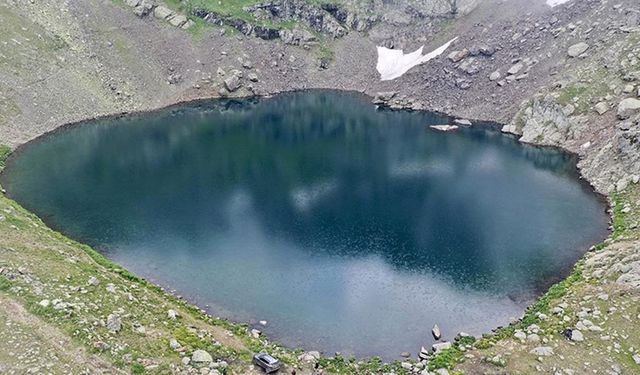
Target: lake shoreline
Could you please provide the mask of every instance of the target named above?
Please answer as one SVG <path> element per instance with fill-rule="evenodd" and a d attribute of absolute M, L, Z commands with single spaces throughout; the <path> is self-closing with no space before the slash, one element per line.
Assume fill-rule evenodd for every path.
<path fill-rule="evenodd" d="M 255 96 L 240 98 L 222 98 L 201 99 L 177 103 L 164 107 L 147 111 L 142 111 L 127 113 L 120 113 L 97 117 L 63 125 L 32 140 L 26 143 L 21 145 L 12 153 L 7 161 L 7 167 L 11 168 L 12 161 L 27 147 L 41 141 L 47 137 L 62 131 L 75 127 L 81 126 L 99 120 L 108 120 L 117 119 L 125 117 L 137 117 L 155 113 L 168 112 L 184 106 L 191 107 L 195 107 L 212 103 L 212 101 L 222 104 L 230 102 L 255 99 L 256 101 L 268 99 L 276 95 L 291 93 L 302 90 L 296 90 L 288 92 L 265 96 Z M 606 203 L 605 212 L 610 210 L 609 200 L 604 195 L 595 190 L 588 180 L 583 178 L 577 166 L 579 155 L 557 146 L 539 145 L 521 142 L 511 134 L 505 133 L 501 135 L 515 140 L 528 147 L 558 150 L 574 159 L 571 163 L 576 177 L 581 184 L 602 203 Z M 478 122 L 472 121 L 474 127 L 486 128 L 498 132 L 502 125 L 497 123 L 489 122 Z M 550 281 L 544 283 L 527 305 L 529 305 L 543 295 L 550 285 L 556 283 Z M 353 92 L 347 91 L 347 93 L 361 96 L 369 99 L 369 103 L 373 98 L 365 94 L 358 92 Z M 244 323 L 229 317 L 230 322 L 241 325 Z M 556 282 L 566 278 L 562 276 L 557 276 Z M 566 277 L 572 275 L 567 268 Z M 7 195 L 10 199 L 12 196 L 10 190 Z M 389 110 L 394 111 L 397 109 L 388 109 L 384 108 L 380 110 Z M 167 284 L 162 290 L 169 289 Z M 325 89 L 320 91 L 332 91 L 334 90 Z M 452 121 L 455 117 L 448 116 Z M 588 251 L 584 249 L 583 254 Z M 57 228 L 54 224 L 53 229 Z M 188 298 L 186 301 L 191 302 Z"/>

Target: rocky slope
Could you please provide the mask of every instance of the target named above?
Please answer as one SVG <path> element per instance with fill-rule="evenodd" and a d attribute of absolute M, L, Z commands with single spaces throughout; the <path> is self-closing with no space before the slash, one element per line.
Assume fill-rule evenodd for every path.
<path fill-rule="evenodd" d="M 43 224 L 4 197 L 0 197 L 0 301 L 0 321 L 16 330 L 0 329 L 5 342 L 31 342 L 14 350 L 0 346 L 0 372 L 22 373 L 33 367 L 54 373 L 101 372 L 250 373 L 249 353 L 264 347 L 274 350 L 287 362 L 311 373 L 315 362 L 324 372 L 377 373 L 385 371 L 424 373 L 451 367 L 463 360 L 464 373 L 640 373 L 639 288 L 638 215 L 640 96 L 640 4 L 635 0 L 575 0 L 551 9 L 541 0 L 461 2 L 458 17 L 452 18 L 445 3 L 426 0 L 317 2 L 289 1 L 247 2 L 247 7 L 227 9 L 192 7 L 190 2 L 135 0 L 40 1 L 0 0 L 0 143 L 16 147 L 62 125 L 104 115 L 149 110 L 191 99 L 261 95 L 306 88 L 331 88 L 360 91 L 376 96 L 379 104 L 399 108 L 435 110 L 474 120 L 491 120 L 505 123 L 503 131 L 515 134 L 524 142 L 557 146 L 579 154 L 582 175 L 612 201 L 615 231 L 609 240 L 586 255 L 574 274 L 534 305 L 521 321 L 473 343 L 465 338 L 436 357 L 389 366 L 304 355 L 277 348 L 246 329 L 207 317 L 111 264 L 84 247 L 46 229 Z M 459 40 L 443 55 L 393 81 L 380 82 L 375 67 L 376 45 L 413 50 L 424 44 L 428 51 L 457 36 Z M 70 351 L 62 351 L 59 342 L 67 340 Z M 175 320 L 168 310 L 179 312 Z"/>

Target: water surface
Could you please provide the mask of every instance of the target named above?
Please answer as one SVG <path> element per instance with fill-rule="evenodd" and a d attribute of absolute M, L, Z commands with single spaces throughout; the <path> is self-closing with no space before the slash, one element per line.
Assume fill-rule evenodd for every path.
<path fill-rule="evenodd" d="M 573 158 L 558 151 L 522 145 L 494 130 L 475 128 L 444 134 L 428 128 L 429 124 L 447 123 L 447 118 L 426 113 L 378 111 L 361 95 L 316 91 L 282 95 L 265 100 L 191 105 L 150 114 L 94 122 L 55 133 L 25 147 L 3 174 L 2 182 L 12 197 L 65 233 L 90 244 L 134 272 L 172 289 L 216 314 L 246 323 L 267 319 L 266 334 L 288 346 L 390 358 L 431 343 L 430 328 L 437 322 L 449 340 L 459 331 L 479 334 L 520 315 L 530 300 L 568 271 L 586 248 L 606 235 L 607 220 L 602 202 L 578 181 Z"/>

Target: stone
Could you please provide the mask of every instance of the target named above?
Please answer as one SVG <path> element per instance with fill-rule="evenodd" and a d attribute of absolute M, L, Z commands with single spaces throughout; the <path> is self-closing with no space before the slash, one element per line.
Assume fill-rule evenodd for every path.
<path fill-rule="evenodd" d="M 471 121 L 470 121 L 466 119 L 455 119 L 454 122 L 456 124 L 464 126 L 470 126 L 472 125 Z"/>
<path fill-rule="evenodd" d="M 248 79 L 252 82 L 258 82 L 259 78 L 258 77 L 255 73 L 252 73 L 248 74 Z"/>
<path fill-rule="evenodd" d="M 225 87 L 229 92 L 233 92 L 240 88 L 241 84 L 240 82 L 240 78 L 235 74 L 231 75 L 231 76 L 224 80 L 224 83 Z"/>
<path fill-rule="evenodd" d="M 105 289 L 106 289 L 107 292 L 112 293 L 116 293 L 116 288 L 114 284 L 111 283 L 107 285 Z"/>
<path fill-rule="evenodd" d="M 191 359 L 192 362 L 203 364 L 201 363 L 208 363 L 206 364 L 213 362 L 213 359 L 211 355 L 207 352 L 203 350 L 199 349 L 193 352 Z"/>
<path fill-rule="evenodd" d="M 262 332 L 260 330 L 256 329 L 251 329 L 250 334 L 253 338 L 259 338 L 261 336 Z"/>
<path fill-rule="evenodd" d="M 106 326 L 109 331 L 116 333 L 120 331 L 122 327 L 122 323 L 121 319 L 118 315 L 112 314 L 110 314 L 109 316 L 108 314 Z"/>
<path fill-rule="evenodd" d="M 169 344 L 170 348 L 175 350 L 181 348 L 181 344 L 174 338 L 172 338 L 171 340 L 170 338 Z"/>
<path fill-rule="evenodd" d="M 600 115 L 604 114 L 605 113 L 609 110 L 609 105 L 605 102 L 598 102 L 594 107 L 595 111 Z"/>
<path fill-rule="evenodd" d="M 432 351 L 435 353 L 439 353 L 444 350 L 451 348 L 452 344 L 449 342 L 441 342 L 437 343 L 434 343 L 432 346 Z"/>
<path fill-rule="evenodd" d="M 418 356 L 421 360 L 425 360 L 429 357 L 429 353 L 428 349 L 423 346 L 422 346 L 420 351 L 418 355 Z"/>
<path fill-rule="evenodd" d="M 640 111 L 640 100 L 633 98 L 626 98 L 620 102 L 618 106 L 617 113 L 618 118 L 622 119 L 626 119 L 630 117 L 637 112 Z"/>
<path fill-rule="evenodd" d="M 541 340 L 539 335 L 535 333 L 534 333 L 527 335 L 527 341 L 534 343 L 540 342 L 540 340 Z"/>
<path fill-rule="evenodd" d="M 404 358 L 408 358 L 412 355 L 408 352 L 403 352 L 399 354 L 401 355 L 400 356 Z"/>
<path fill-rule="evenodd" d="M 176 27 L 181 27 L 186 23 L 188 19 L 183 15 L 177 15 L 173 17 L 169 20 L 169 22 L 170 24 Z"/>
<path fill-rule="evenodd" d="M 320 353 L 317 351 L 310 351 L 302 354 L 297 358 L 302 362 L 310 363 L 315 362 L 320 358 Z"/>
<path fill-rule="evenodd" d="M 454 51 L 449 54 L 448 57 L 452 62 L 456 63 L 462 60 L 469 55 L 469 51 L 466 49 L 464 49 L 460 51 Z"/>
<path fill-rule="evenodd" d="M 634 354 L 632 357 L 632 358 L 637 365 L 640 365 L 640 354 Z"/>
<path fill-rule="evenodd" d="M 441 337 L 442 336 L 441 331 L 438 325 L 436 324 L 434 324 L 434 325 L 431 332 L 432 332 L 432 336 L 433 336 L 435 340 L 439 340 Z M 453 129 L 441 129 L 445 131 L 449 130 L 453 130 L 457 129 L 457 126 L 452 126 L 455 128 Z"/>
<path fill-rule="evenodd" d="M 521 63 L 515 63 L 507 72 L 507 74 L 511 75 L 515 75 L 521 71 L 523 69 L 524 65 Z"/>
<path fill-rule="evenodd" d="M 389 92 L 377 92 L 373 100 L 373 104 L 382 105 L 386 104 L 392 99 L 396 96 L 397 92 L 393 91 L 389 91 Z"/>
<path fill-rule="evenodd" d="M 166 20 L 174 16 L 174 12 L 170 9 L 165 6 L 160 5 L 156 7 L 153 11 L 154 18 L 155 17 L 159 19 Z"/>
<path fill-rule="evenodd" d="M 181 28 L 182 29 L 186 30 L 196 25 L 194 21 L 189 19 Z"/>
<path fill-rule="evenodd" d="M 414 367 L 413 366 L 411 363 L 407 362 L 401 362 L 401 366 L 403 369 L 410 370 Z"/>
<path fill-rule="evenodd" d="M 633 92 L 635 88 L 633 84 L 627 84 L 623 89 L 623 93 L 628 94 Z"/>
<path fill-rule="evenodd" d="M 573 329 L 571 332 L 570 337 L 569 337 L 571 341 L 577 342 L 581 342 L 584 341 L 584 337 L 581 331 L 577 329 Z"/>
<path fill-rule="evenodd" d="M 431 125 L 430 128 L 440 131 L 446 132 L 449 131 L 457 130 L 459 127 L 456 125 Z M 435 338 L 436 332 L 435 334 L 434 329 L 438 328 L 438 336 L 440 333 L 439 329 L 437 325 L 434 325 L 434 327 L 432 330 L 432 334 L 436 340 L 440 338 L 440 336 L 436 337 Z"/>
<path fill-rule="evenodd" d="M 530 353 L 540 356 L 550 356 L 554 354 L 553 348 L 546 346 L 540 346 L 542 347 L 537 347 L 531 350 Z"/>
<path fill-rule="evenodd" d="M 577 57 L 581 55 L 585 52 L 586 52 L 589 47 L 588 43 L 581 42 L 573 45 L 568 48 L 567 53 L 570 57 Z"/>
<path fill-rule="evenodd" d="M 501 78 L 501 75 L 499 71 L 493 71 L 489 76 L 489 80 L 491 81 L 495 81 Z"/>
<path fill-rule="evenodd" d="M 171 309 L 167 311 L 167 317 L 172 320 L 176 320 L 179 315 L 178 314 L 175 310 Z"/>
<path fill-rule="evenodd" d="M 90 277 L 87 283 L 89 285 L 95 286 L 99 285 L 100 281 L 95 277 L 94 276 Z"/>
<path fill-rule="evenodd" d="M 449 375 L 449 371 L 448 370 L 444 368 L 439 368 L 441 369 L 437 369 L 433 372 L 437 375 Z"/>
<path fill-rule="evenodd" d="M 42 300 L 41 300 L 38 304 L 43 307 L 45 308 L 49 306 L 50 305 L 50 301 L 48 299 L 44 299 Z"/>
<path fill-rule="evenodd" d="M 514 337 L 522 341 L 526 340 L 527 336 L 523 331 L 519 330 L 515 332 Z"/>

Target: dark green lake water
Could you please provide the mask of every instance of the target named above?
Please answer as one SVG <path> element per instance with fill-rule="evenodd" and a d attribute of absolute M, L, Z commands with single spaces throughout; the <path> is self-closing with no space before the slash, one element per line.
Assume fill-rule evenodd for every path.
<path fill-rule="evenodd" d="M 10 163 L 1 180 L 11 196 L 62 232 L 94 246 L 110 258 L 142 276 L 176 291 L 214 313 L 241 322 L 269 321 L 263 331 L 284 345 L 394 359 L 402 351 L 414 352 L 431 343 L 430 328 L 437 322 L 449 340 L 459 331 L 479 334 L 520 315 L 527 303 L 551 283 L 566 275 L 584 251 L 605 236 L 608 221 L 603 203 L 577 179 L 574 158 L 557 151 L 518 144 L 513 139 L 488 128 L 463 129 L 454 133 L 440 133 L 427 127 L 449 120 L 429 113 L 378 111 L 362 96 L 347 93 L 316 91 L 282 95 L 265 100 L 191 105 L 150 114 L 94 122 L 64 130 L 27 145 Z"/>

